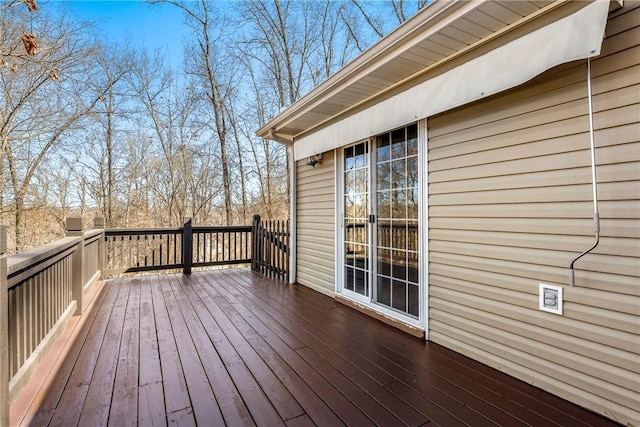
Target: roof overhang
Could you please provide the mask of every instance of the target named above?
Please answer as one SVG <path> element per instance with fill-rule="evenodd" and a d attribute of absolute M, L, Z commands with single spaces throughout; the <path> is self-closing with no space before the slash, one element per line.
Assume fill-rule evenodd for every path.
<path fill-rule="evenodd" d="M 284 142 L 304 140 L 305 148 L 296 147 L 296 157 L 314 154 L 369 136 L 383 126 L 394 126 L 393 120 L 384 120 L 378 125 L 356 132 L 341 133 L 340 140 L 329 143 L 314 143 L 319 138 L 336 137 L 335 132 L 312 138 L 306 138 L 348 117 L 366 112 L 382 101 L 389 107 L 406 111 L 396 119 L 398 125 L 447 109 L 514 86 L 557 64 L 599 54 L 609 5 L 608 1 L 584 2 L 548 1 L 435 1 L 258 130 L 258 136 Z M 415 96 L 404 92 L 421 86 L 425 104 L 437 107 L 407 111 L 406 97 Z M 449 101 L 450 93 L 442 91 L 443 87 L 459 95 L 457 100 Z M 462 84 L 464 90 L 456 90 Z"/>

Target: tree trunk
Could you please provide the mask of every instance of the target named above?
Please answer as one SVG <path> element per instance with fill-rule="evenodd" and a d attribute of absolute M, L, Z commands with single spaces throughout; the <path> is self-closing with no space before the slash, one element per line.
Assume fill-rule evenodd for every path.
<path fill-rule="evenodd" d="M 113 112 L 113 87 L 111 86 L 108 92 L 108 100 L 106 106 L 107 126 L 106 133 L 107 167 L 107 191 L 105 204 L 106 208 L 105 216 L 107 228 L 113 227 L 113 190 L 114 184 L 113 161 L 113 124 L 112 120 Z"/>
<path fill-rule="evenodd" d="M 16 253 L 22 252 L 25 248 L 25 236 L 23 224 L 24 222 L 24 196 L 21 192 L 17 192 L 15 195 L 14 228 L 15 230 L 15 249 Z"/>

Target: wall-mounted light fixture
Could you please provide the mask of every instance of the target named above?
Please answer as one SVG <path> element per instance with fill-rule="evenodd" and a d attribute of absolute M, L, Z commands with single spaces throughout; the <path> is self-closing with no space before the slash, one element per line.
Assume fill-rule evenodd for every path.
<path fill-rule="evenodd" d="M 316 165 L 322 161 L 322 153 L 311 156 L 309 156 L 308 159 L 307 164 L 310 165 L 315 168 Z"/>

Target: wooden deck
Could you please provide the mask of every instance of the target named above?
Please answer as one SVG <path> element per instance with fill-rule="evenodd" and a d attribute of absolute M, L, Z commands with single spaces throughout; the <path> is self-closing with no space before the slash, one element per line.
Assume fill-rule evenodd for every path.
<path fill-rule="evenodd" d="M 191 275 L 159 275 L 107 281 L 67 349 L 60 350 L 65 356 L 48 381 L 28 404 L 12 405 L 12 423 L 39 426 L 167 425 L 296 426 L 370 425 L 391 426 L 492 426 L 613 426 L 610 421 L 442 347 L 409 336 L 304 287 L 276 282 L 245 269 L 198 272 Z"/>

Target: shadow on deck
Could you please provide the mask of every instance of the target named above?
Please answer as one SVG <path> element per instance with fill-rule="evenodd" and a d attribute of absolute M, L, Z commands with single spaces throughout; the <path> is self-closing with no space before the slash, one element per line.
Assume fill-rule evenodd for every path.
<path fill-rule="evenodd" d="M 49 365 L 47 380 L 42 368 L 11 407 L 11 424 L 40 426 L 165 425 L 305 426 L 309 425 L 452 426 L 464 425 L 605 426 L 614 424 L 604 418 L 433 343 L 419 340 L 370 318 L 308 288 L 276 282 L 245 269 L 196 272 L 189 276 L 169 274 L 109 280 L 100 288 L 83 320 L 67 336 L 67 346 L 57 349 L 58 361 Z"/>

